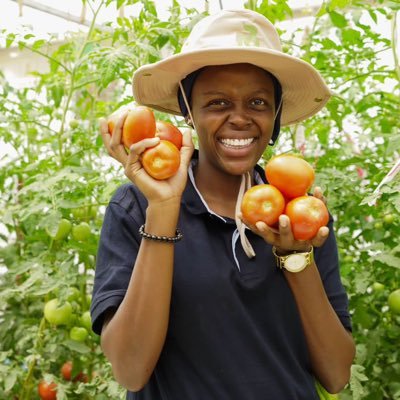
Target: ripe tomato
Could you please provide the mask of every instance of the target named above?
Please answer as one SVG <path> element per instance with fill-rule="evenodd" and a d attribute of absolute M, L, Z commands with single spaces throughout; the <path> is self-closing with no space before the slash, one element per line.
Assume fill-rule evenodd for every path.
<path fill-rule="evenodd" d="M 285 197 L 289 199 L 306 195 L 307 191 L 312 185 L 315 178 L 315 174 L 313 169 L 309 163 L 300 157 L 288 154 L 284 154 L 271 158 L 265 167 L 265 171 L 268 182 L 278 188 Z"/>
<path fill-rule="evenodd" d="M 129 110 L 122 129 L 122 143 L 128 148 L 133 144 L 138 142 L 146 138 L 151 138 L 155 136 L 156 130 L 156 123 L 154 113 L 150 108 L 143 106 L 138 106 Z M 110 116 L 108 122 L 108 130 L 111 135 L 116 123 L 116 122 L 121 114 L 121 110 Z"/>
<path fill-rule="evenodd" d="M 61 369 L 61 373 L 64 379 L 68 381 L 74 380 L 72 381 L 76 382 L 80 381 L 84 382 L 88 382 L 88 378 L 86 374 L 85 375 L 82 371 L 76 372 L 78 371 L 73 371 L 73 365 L 72 361 L 67 361 L 62 365 Z"/>
<path fill-rule="evenodd" d="M 159 144 L 144 151 L 142 155 L 141 160 L 143 167 L 149 175 L 156 179 L 161 180 L 171 178 L 177 171 L 180 164 L 180 153 L 176 146 L 170 142 L 165 140 L 160 140 Z"/>
<path fill-rule="evenodd" d="M 38 385 L 38 393 L 41 399 L 44 400 L 56 400 L 57 394 L 57 386 L 55 382 L 48 383 L 44 381 L 40 381 Z"/>
<path fill-rule="evenodd" d="M 279 216 L 283 213 L 285 205 L 285 201 L 283 196 L 277 188 L 268 184 L 260 184 L 252 187 L 246 191 L 243 197 L 241 207 L 241 211 L 244 219 L 252 224 L 254 224 L 259 221 L 264 221 L 267 225 L 272 226 L 278 222 Z"/>
<path fill-rule="evenodd" d="M 320 227 L 325 226 L 329 220 L 329 213 L 323 201 L 313 196 L 302 196 L 291 200 L 286 206 L 285 213 L 290 219 L 293 235 L 296 240 L 308 240 L 314 237 L 317 233 Z"/>
<path fill-rule="evenodd" d="M 160 139 L 169 141 L 174 144 L 175 144 L 179 151 L 182 146 L 182 134 L 180 130 L 172 124 L 167 122 L 161 121 L 160 121 L 156 123 L 157 132 L 156 130 L 156 136 L 160 137 Z"/>

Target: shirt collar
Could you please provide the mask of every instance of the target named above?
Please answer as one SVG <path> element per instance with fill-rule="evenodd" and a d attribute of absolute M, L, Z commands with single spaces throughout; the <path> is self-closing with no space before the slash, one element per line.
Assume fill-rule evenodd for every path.
<path fill-rule="evenodd" d="M 189 167 L 188 173 L 189 177 L 188 182 L 185 189 L 182 200 L 182 205 L 188 209 L 190 213 L 195 214 L 212 214 L 226 222 L 226 219 L 212 211 L 208 206 L 206 202 L 197 188 L 194 177 L 193 168 L 197 164 L 198 160 L 198 150 L 195 150 Z M 256 164 L 254 174 L 256 184 L 266 183 L 265 173 L 262 167 Z"/>

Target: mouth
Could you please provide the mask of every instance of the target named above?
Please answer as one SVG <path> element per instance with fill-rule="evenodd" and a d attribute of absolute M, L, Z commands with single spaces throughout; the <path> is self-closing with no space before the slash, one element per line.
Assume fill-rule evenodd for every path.
<path fill-rule="evenodd" d="M 239 139 L 235 138 L 226 138 L 217 140 L 220 142 L 220 143 L 226 147 L 233 149 L 242 149 L 247 147 L 251 145 L 255 142 L 256 138 L 252 137 L 254 138 Z"/>

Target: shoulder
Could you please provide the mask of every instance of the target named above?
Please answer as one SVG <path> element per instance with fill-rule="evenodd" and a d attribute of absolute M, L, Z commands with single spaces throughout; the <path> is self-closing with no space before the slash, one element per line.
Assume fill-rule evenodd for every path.
<path fill-rule="evenodd" d="M 111 199 L 109 203 L 109 208 L 119 208 L 125 210 L 129 214 L 139 212 L 143 212 L 147 207 L 147 200 L 141 192 L 136 186 L 131 183 L 127 183 L 122 185 L 116 190 Z"/>

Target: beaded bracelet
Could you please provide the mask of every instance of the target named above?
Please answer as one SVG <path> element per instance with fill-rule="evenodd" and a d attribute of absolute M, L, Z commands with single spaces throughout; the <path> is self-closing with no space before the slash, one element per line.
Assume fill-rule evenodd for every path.
<path fill-rule="evenodd" d="M 177 242 L 183 238 L 183 235 L 179 229 L 176 229 L 176 235 L 175 237 L 161 236 L 150 234 L 144 231 L 144 225 L 145 227 L 144 223 L 139 229 L 139 233 L 141 237 L 145 239 L 152 240 L 160 242 L 174 243 Z"/>

